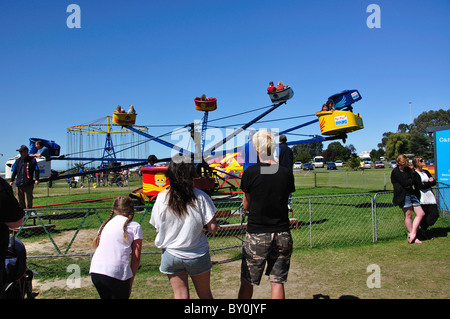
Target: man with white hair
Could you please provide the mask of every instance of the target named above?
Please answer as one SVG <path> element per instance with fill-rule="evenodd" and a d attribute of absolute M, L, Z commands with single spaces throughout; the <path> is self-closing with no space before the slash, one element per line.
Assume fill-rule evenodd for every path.
<path fill-rule="evenodd" d="M 288 202 L 289 194 L 295 191 L 293 174 L 285 167 L 278 165 L 274 158 L 274 152 L 276 148 L 275 136 L 269 130 L 260 130 L 253 137 L 253 143 L 259 158 L 260 162 L 247 168 L 242 175 L 241 188 L 244 193 L 243 206 L 248 212 L 248 219 L 246 240 L 244 244 L 241 271 L 241 284 L 238 298 L 249 299 L 253 294 L 253 285 L 259 285 L 265 267 L 267 262 L 266 274 L 271 282 L 271 298 L 276 299 L 285 298 L 284 284 L 287 279 L 293 245 L 288 214 Z"/>

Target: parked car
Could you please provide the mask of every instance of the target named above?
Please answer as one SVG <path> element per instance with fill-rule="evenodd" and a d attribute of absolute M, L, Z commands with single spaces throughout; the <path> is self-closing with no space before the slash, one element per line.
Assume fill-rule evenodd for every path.
<path fill-rule="evenodd" d="M 295 162 L 294 165 L 294 169 L 301 169 L 302 167 L 302 162 Z"/>
<path fill-rule="evenodd" d="M 395 160 L 391 160 L 389 164 L 389 168 L 395 168 L 396 166 L 396 161 Z"/>
<path fill-rule="evenodd" d="M 313 170 L 314 168 L 313 164 L 311 163 L 305 163 L 303 166 L 303 170 Z"/>
<path fill-rule="evenodd" d="M 343 167 L 343 161 L 342 160 L 339 160 L 335 161 L 336 168 L 337 167 Z"/>
<path fill-rule="evenodd" d="M 337 168 L 335 162 L 327 162 L 327 170 L 336 170 Z"/>
<path fill-rule="evenodd" d="M 383 162 L 381 161 L 375 161 L 374 166 L 375 170 L 377 168 L 385 168 L 385 166 Z"/>

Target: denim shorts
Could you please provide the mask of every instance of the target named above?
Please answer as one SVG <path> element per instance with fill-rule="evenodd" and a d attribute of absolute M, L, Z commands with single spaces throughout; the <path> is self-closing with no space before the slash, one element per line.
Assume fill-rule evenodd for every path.
<path fill-rule="evenodd" d="M 406 195 L 405 198 L 405 203 L 403 207 L 404 208 L 406 208 L 420 206 L 420 202 L 419 201 L 415 195 Z"/>
<path fill-rule="evenodd" d="M 197 258 L 191 259 L 184 259 L 176 257 L 170 254 L 164 250 L 161 257 L 161 264 L 159 269 L 162 273 L 169 274 L 174 274 L 186 271 L 190 276 L 200 275 L 201 274 L 211 270 L 212 265 L 209 252 L 202 256 Z"/>

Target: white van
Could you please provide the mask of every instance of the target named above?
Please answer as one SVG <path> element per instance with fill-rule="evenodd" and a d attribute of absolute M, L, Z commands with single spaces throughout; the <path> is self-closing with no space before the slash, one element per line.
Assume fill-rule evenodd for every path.
<path fill-rule="evenodd" d="M 315 168 L 323 168 L 324 166 L 324 157 L 322 156 L 316 156 L 314 157 L 314 161 L 313 163 Z"/>

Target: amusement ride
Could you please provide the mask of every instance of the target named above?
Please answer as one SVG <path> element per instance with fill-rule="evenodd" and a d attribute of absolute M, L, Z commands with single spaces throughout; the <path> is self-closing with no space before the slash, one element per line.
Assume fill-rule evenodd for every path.
<path fill-rule="evenodd" d="M 60 146 L 53 141 L 41 139 L 51 152 L 50 160 L 39 159 L 38 164 L 41 171 L 41 182 L 86 175 L 93 172 L 67 173 L 70 169 L 56 176 L 51 174 L 51 160 L 65 160 L 71 164 L 75 163 L 79 166 L 98 162 L 102 163 L 96 172 L 106 172 L 135 167 L 144 166 L 148 155 L 147 142 L 153 141 L 192 158 L 200 177 L 194 179 L 194 186 L 205 191 L 210 195 L 235 193 L 240 184 L 239 180 L 246 165 L 250 164 L 248 153 L 252 151 L 247 143 L 229 150 L 220 150 L 227 142 L 248 129 L 284 104 L 294 96 L 294 90 L 288 86 L 281 90 L 267 93 L 272 103 L 268 106 L 232 115 L 230 117 L 265 109 L 262 113 L 233 131 L 213 145 L 206 148 L 205 140 L 209 126 L 209 113 L 217 109 L 217 98 L 203 95 L 194 99 L 195 109 L 203 113 L 201 124 L 187 123 L 184 128 L 189 130 L 194 144 L 194 152 L 171 143 L 163 139 L 167 134 L 156 136 L 150 134 L 148 126 L 136 125 L 138 114 L 114 111 L 113 115 L 86 124 L 68 127 L 68 142 L 71 152 L 64 155 L 59 154 Z M 361 115 L 353 112 L 353 104 L 362 98 L 357 89 L 343 91 L 330 96 L 327 101 L 328 108 L 311 115 L 314 119 L 280 131 L 278 134 L 289 134 L 301 128 L 316 124 L 320 125 L 321 135 L 311 135 L 308 139 L 289 141 L 288 145 L 337 140 L 346 140 L 347 134 L 364 128 Z M 171 182 L 165 177 L 166 165 L 153 167 L 142 167 L 143 187 L 135 192 L 147 200 L 153 200 L 160 191 L 169 187 Z M 6 179 L 10 173 L 14 158 L 6 162 Z M 38 151 L 33 149 L 36 138 L 30 138 L 30 155 Z M 97 141 L 93 149 L 85 150 L 84 145 L 94 146 L 93 140 Z M 158 162 L 169 162 L 170 158 L 158 159 Z M 104 142 L 98 136 L 106 137 Z M 117 154 L 127 154 L 118 158 Z M 132 162 L 124 165 L 123 162 Z M 297 116 L 302 118 L 307 116 Z"/>

